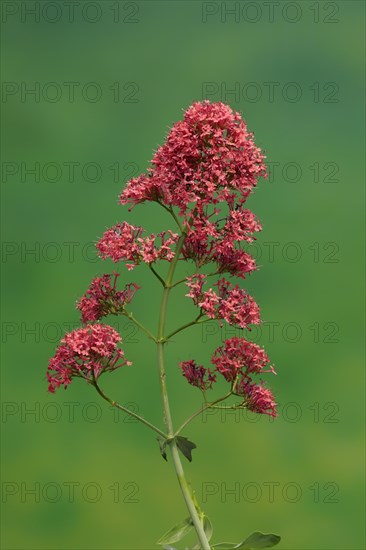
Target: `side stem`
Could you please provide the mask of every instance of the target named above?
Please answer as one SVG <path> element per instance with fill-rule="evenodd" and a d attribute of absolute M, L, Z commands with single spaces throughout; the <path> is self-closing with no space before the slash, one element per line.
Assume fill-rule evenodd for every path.
<path fill-rule="evenodd" d="M 166 434 L 154 425 L 148 421 L 144 418 L 125 407 L 108 397 L 100 387 L 97 382 L 93 375 L 93 381 L 92 383 L 96 389 L 99 395 L 108 402 L 112 406 L 124 412 L 134 418 L 148 427 L 166 439 Z"/>

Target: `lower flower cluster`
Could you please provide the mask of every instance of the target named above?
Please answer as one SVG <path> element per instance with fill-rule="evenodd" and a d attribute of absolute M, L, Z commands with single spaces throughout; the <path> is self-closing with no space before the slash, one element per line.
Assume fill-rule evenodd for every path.
<path fill-rule="evenodd" d="M 49 383 L 48 390 L 52 393 L 61 386 L 67 387 L 71 383 L 73 378 L 80 377 L 91 381 L 98 378 L 101 374 L 108 371 L 112 371 L 122 366 L 133 364 L 125 359 L 123 350 L 119 349 L 116 345 L 122 340 L 119 335 L 112 327 L 102 324 L 93 324 L 86 327 L 77 329 L 69 333 L 62 339 L 54 357 L 50 359 L 46 375 Z"/>
<path fill-rule="evenodd" d="M 211 362 L 217 368 L 213 372 L 192 360 L 180 363 L 183 375 L 191 385 L 195 386 L 204 391 L 211 389 L 216 379 L 215 372 L 220 373 L 231 386 L 232 394 L 244 398 L 242 403 L 247 409 L 260 414 L 266 414 L 274 417 L 277 416 L 276 405 L 274 398 L 270 390 L 266 388 L 263 381 L 258 384 L 251 379 L 253 374 L 271 373 L 276 374 L 265 351 L 256 344 L 239 337 L 234 337 L 225 341 L 223 345 L 217 348 L 212 357 Z"/>

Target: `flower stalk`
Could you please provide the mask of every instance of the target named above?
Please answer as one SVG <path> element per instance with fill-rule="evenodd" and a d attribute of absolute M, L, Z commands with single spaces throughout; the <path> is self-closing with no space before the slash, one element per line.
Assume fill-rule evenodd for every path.
<path fill-rule="evenodd" d="M 122 411 L 130 416 L 134 418 L 154 431 L 166 440 L 168 436 L 164 432 L 141 416 L 108 397 L 105 393 L 100 387 L 94 375 L 92 384 L 95 388 L 99 395 L 105 400 L 112 406 Z"/>
<path fill-rule="evenodd" d="M 167 311 L 167 307 L 173 279 L 177 263 L 187 234 L 183 232 L 177 244 L 174 258 L 170 266 L 162 296 L 158 328 L 157 349 L 158 364 L 160 384 L 163 406 L 163 412 L 164 420 L 168 435 L 168 442 L 176 474 L 184 499 L 195 529 L 202 549 L 205 550 L 210 550 L 210 546 L 205 533 L 201 519 L 186 479 L 175 438 L 173 425 L 168 396 L 166 380 L 166 374 L 164 362 L 164 348 L 166 341 L 164 334 Z"/>

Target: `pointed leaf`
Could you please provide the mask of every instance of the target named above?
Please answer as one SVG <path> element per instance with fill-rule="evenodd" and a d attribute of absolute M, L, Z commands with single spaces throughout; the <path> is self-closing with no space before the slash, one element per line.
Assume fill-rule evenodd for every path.
<path fill-rule="evenodd" d="M 214 550 L 218 549 L 221 550 L 257 550 L 265 548 L 270 548 L 276 545 L 280 542 L 281 538 L 280 536 L 273 534 L 264 534 L 259 532 L 255 532 L 242 542 L 237 544 L 233 543 L 226 542 L 215 544 L 213 547 Z"/>
<path fill-rule="evenodd" d="M 241 543 L 235 548 L 239 549 L 246 550 L 269 548 L 276 545 L 280 542 L 281 538 L 280 536 L 273 534 L 264 534 L 260 532 L 255 532 L 249 536 L 246 540 Z"/>
<path fill-rule="evenodd" d="M 187 535 L 193 527 L 193 523 L 190 517 L 184 520 L 172 528 L 161 537 L 157 542 L 157 544 L 164 545 L 168 545 L 172 543 L 180 541 L 183 537 Z"/>
<path fill-rule="evenodd" d="M 159 443 L 160 451 L 160 452 L 165 461 L 167 461 L 167 456 L 165 448 L 166 448 L 167 441 L 163 437 L 159 436 L 156 438 Z"/>
<path fill-rule="evenodd" d="M 185 437 L 180 436 L 176 436 L 176 441 L 178 448 L 185 457 L 191 462 L 192 460 L 192 450 L 196 448 L 197 448 L 196 444 L 192 442 Z"/>
<path fill-rule="evenodd" d="M 213 531 L 213 527 L 211 522 L 207 516 L 205 515 L 203 519 L 203 525 L 204 531 L 209 542 L 212 537 Z"/>

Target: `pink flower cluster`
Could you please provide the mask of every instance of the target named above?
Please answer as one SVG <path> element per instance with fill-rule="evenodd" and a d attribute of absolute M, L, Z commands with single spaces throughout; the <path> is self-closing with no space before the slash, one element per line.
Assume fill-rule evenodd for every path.
<path fill-rule="evenodd" d="M 212 319 L 224 320 L 231 325 L 236 325 L 243 329 L 248 327 L 249 324 L 260 324 L 260 315 L 259 308 L 253 298 L 237 285 L 233 286 L 230 282 L 223 278 L 218 281 L 214 286 L 218 286 L 218 294 L 211 288 L 207 291 L 203 291 L 203 287 L 206 277 L 204 274 L 196 274 L 187 278 L 187 285 L 191 291 L 186 296 L 192 298 L 193 302 L 201 308 L 202 312 Z"/>
<path fill-rule="evenodd" d="M 225 223 L 220 227 L 220 220 L 214 221 L 198 215 L 190 222 L 186 222 L 188 234 L 184 244 L 183 253 L 185 259 L 192 259 L 198 268 L 210 262 L 216 263 L 218 272 L 223 273 L 227 272 L 238 277 L 245 278 L 247 274 L 257 269 L 255 260 L 251 255 L 241 248 L 239 243 L 245 241 L 250 243 L 254 240 L 253 233 L 261 230 L 261 226 L 252 212 L 246 209 L 230 210 L 228 216 L 223 218 Z M 217 208 L 213 214 L 217 213 Z"/>
<path fill-rule="evenodd" d="M 160 233 L 143 236 L 144 231 L 142 227 L 130 225 L 126 221 L 121 224 L 117 224 L 105 232 L 100 240 L 96 245 L 101 259 L 111 258 L 116 263 L 120 261 L 127 261 L 126 267 L 131 270 L 142 261 L 150 265 L 160 259 L 161 260 L 171 261 L 175 255 L 171 247 L 177 243 L 178 235 L 169 230 Z"/>
<path fill-rule="evenodd" d="M 77 309 L 79 309 L 82 315 L 82 323 L 93 322 L 100 319 L 105 316 L 122 312 L 125 306 L 130 303 L 136 292 L 140 287 L 134 283 L 126 284 L 124 290 L 120 291 L 116 290 L 116 285 L 119 274 L 113 272 L 114 278 L 113 287 L 110 274 L 106 274 L 93 280 L 86 292 L 77 304 Z"/>
<path fill-rule="evenodd" d="M 267 414 L 271 416 L 277 416 L 276 407 L 273 396 L 270 390 L 264 387 L 263 382 L 259 384 L 252 382 L 251 377 L 254 374 L 271 373 L 276 374 L 265 351 L 256 344 L 248 341 L 243 338 L 234 337 L 225 341 L 223 346 L 216 349 L 212 358 L 212 363 L 216 366 L 216 370 L 229 382 L 235 385 L 234 394 L 245 398 L 245 404 L 248 409 L 258 413 Z"/>
<path fill-rule="evenodd" d="M 251 374 L 256 373 L 271 372 L 275 374 L 273 367 L 269 365 L 270 361 L 265 351 L 256 344 L 239 337 L 234 337 L 225 341 L 223 346 L 218 347 L 213 355 L 212 362 L 218 371 L 224 376 L 227 381 L 232 382 L 240 375 L 247 377 Z"/>
<path fill-rule="evenodd" d="M 259 384 L 247 381 L 243 384 L 243 378 L 236 394 L 244 397 L 245 399 L 246 408 L 251 411 L 260 414 L 266 414 L 275 418 L 278 414 L 276 409 L 277 405 L 275 402 L 272 392 L 267 388 L 265 386 L 263 382 Z"/>
<path fill-rule="evenodd" d="M 191 385 L 200 388 L 203 392 L 211 388 L 213 383 L 216 382 L 216 375 L 211 372 L 210 369 L 206 369 L 202 366 L 196 364 L 195 360 L 188 360 L 190 361 L 181 362 L 179 365 L 182 370 L 183 375 Z"/>
<path fill-rule="evenodd" d="M 264 157 L 261 151 L 254 143 L 253 136 L 248 130 L 240 114 L 221 102 L 213 103 L 206 101 L 194 103 L 184 114 L 184 120 L 178 122 L 172 127 L 164 145 L 158 148 L 152 160 L 152 166 L 147 173 L 132 179 L 120 195 L 120 203 L 133 206 L 144 201 L 158 201 L 164 204 L 178 207 L 181 213 L 186 213 L 191 204 L 198 204 L 202 207 L 224 201 L 231 205 L 235 202 L 243 203 L 256 184 L 259 177 L 267 173 L 263 162 Z"/>
<path fill-rule="evenodd" d="M 50 359 L 46 375 L 49 383 L 48 390 L 52 393 L 62 385 L 66 388 L 71 382 L 73 377 L 80 377 L 89 380 L 96 379 L 104 372 L 111 371 L 125 365 L 133 364 L 125 360 L 123 351 L 117 347 L 117 343 L 121 341 L 119 334 L 110 326 L 101 324 L 94 324 L 84 328 L 80 328 L 69 333 L 62 339 L 54 357 Z"/>
<path fill-rule="evenodd" d="M 233 394 L 240 397 L 244 398 L 243 404 L 247 409 L 257 413 L 277 416 L 276 405 L 271 391 L 265 387 L 263 382 L 258 384 L 252 380 L 252 374 L 275 373 L 274 368 L 270 365 L 270 361 L 265 351 L 257 345 L 239 337 L 234 337 L 225 341 L 223 346 L 216 349 L 212 357 L 211 362 L 216 368 L 214 372 L 220 373 L 231 385 Z M 180 364 L 183 374 L 189 383 L 198 387 L 203 390 L 210 389 L 216 380 L 214 373 L 202 366 L 198 366 L 191 360 Z M 206 378 L 210 383 L 205 383 Z"/>

